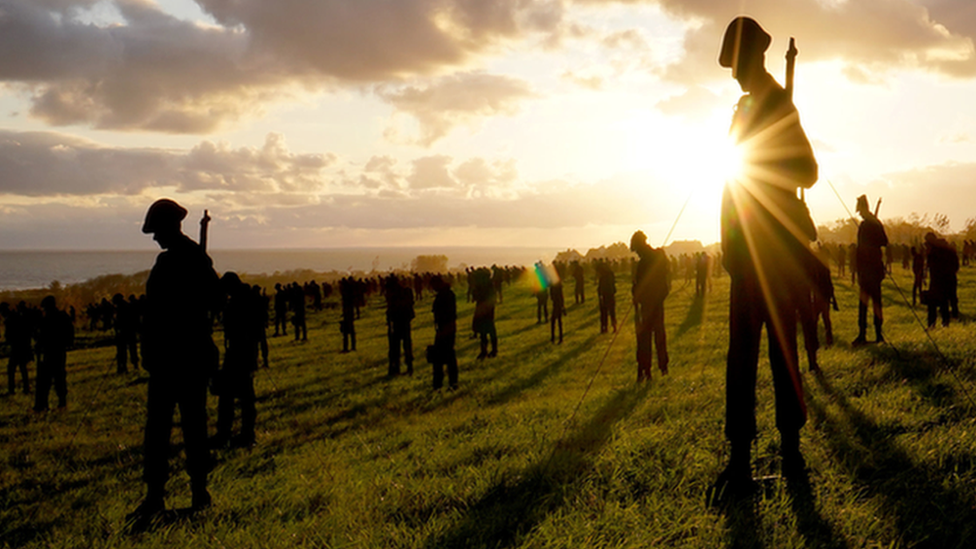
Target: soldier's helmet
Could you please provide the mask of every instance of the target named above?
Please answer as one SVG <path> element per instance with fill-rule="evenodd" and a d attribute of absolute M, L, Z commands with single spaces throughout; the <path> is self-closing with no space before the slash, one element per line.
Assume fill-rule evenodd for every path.
<path fill-rule="evenodd" d="M 41 302 L 41 308 L 47 310 L 52 310 L 56 308 L 56 298 L 52 295 L 47 295 Z"/>
<path fill-rule="evenodd" d="M 179 228 L 180 224 L 187 214 L 187 210 L 171 199 L 164 198 L 156 201 L 150 206 L 147 212 L 142 230 L 143 233 L 148 234 L 154 233 L 162 229 L 168 229 Z"/>
<path fill-rule="evenodd" d="M 719 58 L 719 65 L 725 68 L 731 68 L 736 67 L 740 58 L 748 59 L 756 55 L 765 53 L 771 42 L 771 36 L 752 18 L 741 16 L 735 18 L 726 29 Z"/>
<path fill-rule="evenodd" d="M 863 209 L 868 209 L 868 200 L 866 195 L 861 195 L 857 198 L 856 209 L 857 211 L 861 211 Z"/>
<path fill-rule="evenodd" d="M 631 239 L 630 246 L 631 251 L 635 251 L 639 246 L 646 244 L 647 238 L 644 232 L 639 230 L 633 234 Z"/>

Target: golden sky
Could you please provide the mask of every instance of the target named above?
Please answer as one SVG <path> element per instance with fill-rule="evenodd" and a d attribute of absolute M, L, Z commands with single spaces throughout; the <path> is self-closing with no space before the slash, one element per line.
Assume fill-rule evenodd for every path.
<path fill-rule="evenodd" d="M 738 14 L 754 16 L 773 36 L 766 66 L 782 82 L 788 38 L 797 38 L 796 105 L 820 163 L 821 179 L 806 196 L 815 221 L 825 224 L 847 215 L 831 184 L 851 208 L 859 194 L 883 198 L 881 218 L 944 212 L 960 230 L 976 204 L 976 3 L 971 0 L 626 0 L 29 0 L 0 1 L 0 249 L 154 249 L 153 241 L 139 232 L 145 210 L 156 197 L 173 197 L 191 209 L 191 222 L 207 207 L 214 218 L 210 244 L 217 248 L 388 246 L 529 246 L 582 249 L 625 240 L 638 228 L 661 243 L 688 201 L 671 239 L 718 240 L 718 205 L 727 161 L 726 132 L 740 89 L 716 60 L 724 26 Z"/>

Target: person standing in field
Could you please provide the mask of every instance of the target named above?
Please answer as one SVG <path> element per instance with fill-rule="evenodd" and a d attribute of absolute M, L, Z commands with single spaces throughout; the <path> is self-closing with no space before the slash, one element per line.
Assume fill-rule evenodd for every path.
<path fill-rule="evenodd" d="M 67 352 L 74 340 L 74 327 L 67 313 L 57 308 L 55 297 L 49 295 L 42 300 L 41 304 L 43 315 L 38 326 L 37 335 L 38 360 L 34 412 L 47 411 L 49 394 L 52 383 L 58 398 L 58 409 L 64 409 L 67 405 L 67 393 L 66 372 Z"/>
<path fill-rule="evenodd" d="M 599 261 L 596 266 L 598 277 L 598 293 L 601 333 L 608 333 L 609 326 L 612 322 L 613 333 L 617 332 L 615 303 L 616 285 L 614 272 L 606 261 Z"/>
<path fill-rule="evenodd" d="M 11 308 L 7 303 L 3 303 L 0 312 L 4 316 L 5 332 L 5 337 L 9 350 L 7 371 L 8 377 L 8 394 L 13 395 L 16 389 L 15 381 L 17 371 L 21 373 L 23 395 L 30 394 L 30 386 L 28 370 L 28 365 L 33 359 L 34 354 L 31 348 L 32 330 L 30 319 L 26 313 L 26 305 L 23 301 L 15 308 Z"/>
<path fill-rule="evenodd" d="M 181 223 L 188 211 L 170 199 L 159 199 L 148 208 L 142 232 L 151 235 L 163 251 L 157 257 L 146 284 L 142 348 L 143 367 L 149 372 L 147 408 L 144 449 L 144 480 L 147 486 L 146 499 L 127 517 L 136 528 L 145 527 L 165 509 L 165 487 L 169 474 L 168 461 L 174 411 L 178 405 L 192 495 L 192 510 L 197 511 L 211 506 L 211 497 L 207 489 L 208 475 L 212 465 L 207 438 L 207 386 L 219 363 L 219 352 L 212 339 L 212 312 L 220 309 L 219 279 L 205 250 L 181 231 Z"/>
<path fill-rule="evenodd" d="M 552 312 L 550 324 L 551 330 L 551 342 L 556 343 L 556 327 L 558 323 L 558 335 L 559 333 L 558 343 L 563 343 L 563 323 L 562 319 L 566 313 L 562 279 L 558 275 L 555 280 L 551 280 L 549 286 L 549 292 L 552 303 Z M 557 273 L 561 270 L 556 266 Z"/>
<path fill-rule="evenodd" d="M 574 304 L 580 304 L 585 303 L 585 277 L 584 268 L 579 261 L 574 261 L 572 267 L 572 276 L 574 280 Z"/>
<path fill-rule="evenodd" d="M 729 501 L 752 493 L 756 487 L 751 474 L 751 446 L 756 437 L 756 383 L 762 330 L 766 328 L 776 407 L 776 423 L 781 439 L 782 473 L 788 480 L 805 478 L 805 463 L 800 450 L 799 432 L 807 418 L 798 363 L 797 332 L 798 311 L 811 292 L 808 274 L 812 253 L 809 247 L 817 233 L 805 204 L 797 196 L 797 188 L 810 188 L 818 179 L 818 166 L 790 96 L 765 69 L 765 52 L 772 38 L 753 18 L 736 17 L 726 29 L 719 58 L 720 66 L 730 68 L 744 93 L 736 107 L 730 133 L 743 158 L 743 171 L 724 185 L 721 213 L 721 241 L 724 265 L 730 276 L 730 317 L 726 378 L 726 417 L 725 434 L 731 445 L 730 460 L 710 490 L 714 502 Z"/>
<path fill-rule="evenodd" d="M 929 274 L 929 289 L 927 293 L 928 327 L 933 328 L 936 323 L 937 313 L 941 315 L 942 326 L 948 326 L 950 321 L 951 301 L 956 292 L 957 282 L 957 275 L 959 268 L 959 260 L 957 251 L 949 242 L 942 238 L 937 237 L 934 232 L 929 232 L 924 236 Z"/>
<path fill-rule="evenodd" d="M 260 310 L 262 303 L 254 297 L 248 285 L 243 283 L 235 272 L 226 272 L 220 280 L 222 289 L 228 298 L 222 316 L 224 328 L 224 364 L 215 379 L 216 392 L 219 396 L 218 409 L 217 432 L 211 443 L 211 447 L 221 447 L 229 442 L 236 447 L 247 447 L 255 444 L 256 400 L 253 377 L 258 367 L 258 355 L 261 336 L 264 330 Z M 241 404 L 241 432 L 236 438 L 231 438 L 235 401 Z"/>
<path fill-rule="evenodd" d="M 430 281 L 430 286 L 435 293 L 432 309 L 434 319 L 435 335 L 431 360 L 433 368 L 433 389 L 442 389 L 444 376 L 444 368 L 446 365 L 448 380 L 448 385 L 451 390 L 458 389 L 458 367 L 455 348 L 457 328 L 457 314 L 456 297 L 449 282 L 440 275 L 434 275 Z"/>
<path fill-rule="evenodd" d="M 388 376 L 393 377 L 400 374 L 401 345 L 402 343 L 402 353 L 407 375 L 413 375 L 413 359 L 411 329 L 411 321 L 415 317 L 413 293 L 411 289 L 403 285 L 395 274 L 391 274 L 386 280 L 385 286 L 387 303 L 386 318 L 387 322 L 389 346 L 389 363 Z"/>
<path fill-rule="evenodd" d="M 913 273 L 912 303 L 914 308 L 924 288 L 924 282 L 926 266 L 925 254 L 920 252 L 915 246 L 912 246 L 910 251 L 912 258 L 911 266 Z"/>
<path fill-rule="evenodd" d="M 356 290 L 356 282 L 351 276 L 340 279 L 339 288 L 341 303 L 341 311 L 342 319 L 340 322 L 340 328 L 343 338 L 343 353 L 356 350 L 355 312 Z"/>
<path fill-rule="evenodd" d="M 852 343 L 852 347 L 866 344 L 867 316 L 868 301 L 873 305 L 874 326 L 877 343 L 885 342 L 882 331 L 883 320 L 881 294 L 881 283 L 887 271 L 881 247 L 888 247 L 888 240 L 883 225 L 870 210 L 866 194 L 857 198 L 857 212 L 862 218 L 857 234 L 856 260 L 859 290 L 858 323 L 859 334 Z"/>
<path fill-rule="evenodd" d="M 650 380 L 654 349 L 656 348 L 658 367 L 662 375 L 667 375 L 669 360 L 664 319 L 664 302 L 670 291 L 670 263 L 663 249 L 656 249 L 647 244 L 647 239 L 643 231 L 636 231 L 631 238 L 630 249 L 639 256 L 633 280 L 632 295 L 635 311 L 637 347 L 638 381 Z"/>
<path fill-rule="evenodd" d="M 305 292 L 300 284 L 296 282 L 289 287 L 288 294 L 289 308 L 292 312 L 292 322 L 294 329 L 295 337 L 295 341 L 307 341 L 306 307 L 305 302 Z"/>
<path fill-rule="evenodd" d="M 114 326 L 115 330 L 116 358 L 116 373 L 123 374 L 128 372 L 128 363 L 130 358 L 134 367 L 138 368 L 139 359 L 137 345 L 138 314 L 134 304 L 128 303 L 121 293 L 116 293 L 112 300 L 115 310 Z"/>
<path fill-rule="evenodd" d="M 280 283 L 275 283 L 274 310 L 275 313 L 274 320 L 275 331 L 273 337 L 279 336 L 279 327 L 281 335 L 287 336 L 287 313 L 289 305 L 289 293 L 286 288 L 283 288 Z"/>
<path fill-rule="evenodd" d="M 482 267 L 473 271 L 472 283 L 473 287 L 473 297 L 475 305 L 472 321 L 473 332 L 480 338 L 480 351 L 476 359 L 494 358 L 498 352 L 498 339 L 495 324 L 495 307 L 496 299 L 492 277 L 492 273 L 486 268 Z M 491 351 L 487 350 L 490 339 Z"/>

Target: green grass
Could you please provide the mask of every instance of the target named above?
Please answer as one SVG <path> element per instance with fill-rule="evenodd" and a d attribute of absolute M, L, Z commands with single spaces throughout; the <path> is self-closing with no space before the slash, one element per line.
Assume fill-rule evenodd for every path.
<path fill-rule="evenodd" d="M 973 326 L 964 322 L 931 333 L 948 362 L 946 366 L 889 279 L 885 284 L 886 336 L 893 345 L 851 349 L 848 342 L 856 335 L 856 301 L 850 282 L 835 280 L 841 311 L 833 315 L 837 345 L 821 351 L 822 378 L 810 375 L 801 356 L 810 417 L 801 439 L 810 470 L 810 487 L 791 487 L 781 480 L 768 481 L 754 503 L 723 511 L 706 506 L 705 491 L 725 464 L 728 449 L 724 439 L 724 364 L 727 345 L 728 279 L 721 277 L 705 300 L 694 300 L 692 285 L 677 280 L 666 310 L 672 373 L 639 386 L 636 382 L 634 331 L 623 279 L 618 294 L 619 336 L 600 335 L 595 294 L 582 305 L 569 305 L 563 345 L 550 344 L 548 325 L 535 325 L 535 300 L 526 285 L 510 286 L 497 310 L 500 357 L 477 362 L 477 342 L 466 338 L 472 310 L 459 289 L 459 391 L 434 391 L 422 350 L 433 340 L 430 296 L 418 303 L 413 335 L 417 363 L 415 376 L 386 380 L 386 342 L 381 301 L 374 297 L 358 325 L 359 352 L 342 355 L 337 309 L 310 315 L 309 343 L 273 337 L 271 369 L 258 371 L 258 445 L 250 450 L 221 450 L 210 483 L 216 505 L 198 516 L 137 534 L 127 533 L 123 518 L 143 497 L 141 444 L 147 386 L 140 375 L 114 376 L 113 348 L 78 349 L 69 355 L 69 410 L 35 415 L 23 394 L 0 399 L 0 547 L 413 547 L 971 547 L 976 541 L 976 425 Z M 758 429 L 753 458 L 756 475 L 776 475 L 780 469 L 771 380 L 765 358 L 760 363 Z M 171 460 L 168 506 L 187 507 L 190 499 L 181 450 Z M 959 292 L 964 312 L 976 301 L 976 271 L 964 269 Z M 895 270 L 901 289 L 911 289 L 906 271 Z M 210 399 L 212 422 L 217 400 Z M 172 442 L 182 446 L 178 429 Z"/>

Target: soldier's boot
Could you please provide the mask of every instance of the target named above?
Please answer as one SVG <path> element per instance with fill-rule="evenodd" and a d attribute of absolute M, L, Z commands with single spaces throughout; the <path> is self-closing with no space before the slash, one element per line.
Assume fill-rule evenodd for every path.
<path fill-rule="evenodd" d="M 882 332 L 882 326 L 883 322 L 882 318 L 876 316 L 874 319 L 874 325 L 876 337 L 876 342 L 881 343 L 885 341 Z"/>
<path fill-rule="evenodd" d="M 152 521 L 159 516 L 165 511 L 165 491 L 162 485 L 157 486 L 149 485 L 146 497 L 135 510 L 126 515 L 126 522 L 129 523 L 131 528 L 135 530 L 144 530 L 149 527 Z"/>
<path fill-rule="evenodd" d="M 191 505 L 191 510 L 195 512 L 201 511 L 208 508 L 212 505 L 212 499 L 207 489 L 207 481 L 205 476 L 203 479 L 191 479 L 191 490 L 192 494 Z"/>
<path fill-rule="evenodd" d="M 806 468 L 806 464 L 799 447 L 799 431 L 783 432 L 781 434 L 781 450 L 782 464 L 781 468 L 782 474 L 787 480 L 797 481 L 806 479 L 807 473 Z"/>
<path fill-rule="evenodd" d="M 751 466 L 751 442 L 733 442 L 730 460 L 726 468 L 720 473 L 715 482 L 708 490 L 707 499 L 710 505 L 722 505 L 737 502 L 750 496 L 756 492 L 758 484 L 752 479 Z"/>

